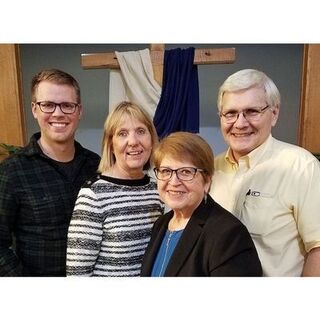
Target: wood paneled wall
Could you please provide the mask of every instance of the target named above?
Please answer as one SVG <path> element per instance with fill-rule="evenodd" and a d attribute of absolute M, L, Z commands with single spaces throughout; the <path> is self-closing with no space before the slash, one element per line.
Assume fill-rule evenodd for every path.
<path fill-rule="evenodd" d="M 300 108 L 299 131 L 299 145 L 316 154 L 320 154 L 320 44 L 314 44 L 310 45 L 305 45 L 304 49 L 303 72 L 302 79 L 301 104 Z"/>
<path fill-rule="evenodd" d="M 0 142 L 3 143 L 22 146 L 26 144 L 26 135 L 25 118 L 22 95 L 21 73 L 19 51 L 19 46 L 14 44 L 0 44 L 0 129 Z"/>

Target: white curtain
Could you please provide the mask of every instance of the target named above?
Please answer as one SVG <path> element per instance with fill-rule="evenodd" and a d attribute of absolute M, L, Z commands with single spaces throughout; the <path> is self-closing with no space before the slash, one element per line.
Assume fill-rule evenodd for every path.
<path fill-rule="evenodd" d="M 126 100 L 136 103 L 147 111 L 153 119 L 153 117 L 161 95 L 161 88 L 154 78 L 149 48 L 144 50 L 124 52 L 115 52 L 120 66 L 120 70 L 113 70 L 110 72 L 109 95 L 109 111 L 120 102 Z"/>

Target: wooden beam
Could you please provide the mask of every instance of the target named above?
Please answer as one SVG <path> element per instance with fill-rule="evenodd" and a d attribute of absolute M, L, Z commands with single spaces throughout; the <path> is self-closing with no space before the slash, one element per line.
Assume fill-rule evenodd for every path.
<path fill-rule="evenodd" d="M 162 64 L 158 63 L 152 63 L 153 75 L 154 78 L 157 83 L 161 86 L 162 86 L 163 75 L 163 71 L 164 67 L 162 62 Z M 150 44 L 150 47 L 151 57 L 155 51 L 155 54 L 161 52 L 161 57 L 160 55 L 159 61 L 163 60 L 165 48 L 165 44 L 164 43 L 158 44 L 154 44 Z M 163 53 L 163 57 L 162 55 Z"/>
<path fill-rule="evenodd" d="M 195 51 L 194 64 L 198 65 L 217 64 L 223 64 L 234 63 L 235 59 L 235 48 L 219 48 L 215 49 L 196 49 Z M 99 53 L 81 54 L 81 64 L 84 69 L 119 69 L 119 65 L 116 56 L 114 52 L 108 53 Z M 164 50 L 151 50 L 150 52 L 151 60 L 153 65 L 163 65 L 164 55 Z"/>
<path fill-rule="evenodd" d="M 302 87 L 299 130 L 299 145 L 313 153 L 320 154 L 320 145 L 319 141 L 320 131 L 320 92 L 319 88 L 320 80 L 320 44 L 306 44 L 304 47 L 303 71 L 302 82 Z"/>

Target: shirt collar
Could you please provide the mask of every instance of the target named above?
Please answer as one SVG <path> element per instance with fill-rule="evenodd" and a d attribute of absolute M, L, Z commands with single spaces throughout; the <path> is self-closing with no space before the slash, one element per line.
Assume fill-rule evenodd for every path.
<path fill-rule="evenodd" d="M 273 138 L 271 134 L 270 134 L 268 138 L 258 147 L 252 151 L 248 154 L 239 158 L 239 162 L 243 162 L 246 166 L 248 169 L 256 166 L 256 164 L 260 162 L 260 160 L 264 155 L 266 151 L 272 143 Z M 232 154 L 230 147 L 229 147 L 226 153 L 225 158 L 226 162 L 227 162 L 233 166 L 239 166 L 237 162 L 235 160 Z"/>
<path fill-rule="evenodd" d="M 41 134 L 39 131 L 31 136 L 30 141 L 26 148 L 26 155 L 31 156 L 38 154 L 38 155 L 42 155 L 46 157 L 47 157 L 42 151 L 38 143 L 39 138 L 40 140 Z M 76 141 L 74 141 L 75 145 L 75 156 L 78 156 L 79 154 L 86 153 L 86 149 L 83 148 L 81 144 Z"/>

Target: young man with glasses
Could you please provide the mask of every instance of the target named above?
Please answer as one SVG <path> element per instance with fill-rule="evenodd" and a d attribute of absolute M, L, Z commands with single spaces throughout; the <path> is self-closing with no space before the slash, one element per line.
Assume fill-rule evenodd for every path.
<path fill-rule="evenodd" d="M 33 115 L 40 127 L 40 132 L 34 134 L 31 138 L 29 144 L 17 153 L 0 164 L 0 276 L 65 276 L 66 262 L 67 232 L 77 195 L 82 184 L 96 172 L 100 159 L 98 155 L 82 147 L 75 139 L 75 133 L 82 115 L 82 110 L 79 85 L 72 76 L 60 70 L 53 69 L 42 71 L 33 77 L 31 86 L 32 100 L 31 106 Z"/>
<path fill-rule="evenodd" d="M 320 193 L 319 189 L 320 175 L 320 165 L 317 159 L 309 152 L 297 146 L 282 142 L 272 137 L 271 132 L 278 119 L 280 104 L 280 94 L 273 81 L 262 72 L 251 69 L 245 69 L 237 72 L 227 78 L 220 88 L 218 96 L 218 106 L 221 123 L 221 130 L 229 149 L 215 158 L 215 170 L 210 194 L 217 202 L 230 211 L 246 225 L 253 239 L 259 255 L 265 276 L 320 276 Z"/>

